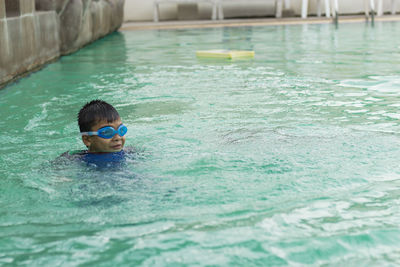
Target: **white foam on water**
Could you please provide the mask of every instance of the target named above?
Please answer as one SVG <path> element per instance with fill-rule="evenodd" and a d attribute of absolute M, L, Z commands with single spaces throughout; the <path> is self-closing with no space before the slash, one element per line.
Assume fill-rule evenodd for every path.
<path fill-rule="evenodd" d="M 369 181 L 399 181 L 400 183 L 400 174 L 396 173 L 388 173 L 383 175 L 373 176 L 368 178 Z"/>
<path fill-rule="evenodd" d="M 400 76 L 371 76 L 366 79 L 350 79 L 341 81 L 338 85 L 344 87 L 361 88 L 383 93 L 400 93 L 399 89 L 400 87 Z"/>
<path fill-rule="evenodd" d="M 33 118 L 29 120 L 27 125 L 24 128 L 25 131 L 30 131 L 39 126 L 40 126 L 42 121 L 48 116 L 47 108 L 48 103 L 43 103 L 45 104 L 41 104 L 42 110 L 41 112 L 36 114 Z"/>
<path fill-rule="evenodd" d="M 366 109 L 362 109 L 360 110 L 344 110 L 348 113 L 355 114 L 366 113 L 370 110 Z"/>
<path fill-rule="evenodd" d="M 394 113 L 389 113 L 385 114 L 385 116 L 391 118 L 396 119 L 400 119 L 400 114 Z"/>
<path fill-rule="evenodd" d="M 382 99 L 381 99 L 373 97 L 368 97 L 364 99 L 367 101 L 371 101 L 378 102 L 384 100 Z"/>

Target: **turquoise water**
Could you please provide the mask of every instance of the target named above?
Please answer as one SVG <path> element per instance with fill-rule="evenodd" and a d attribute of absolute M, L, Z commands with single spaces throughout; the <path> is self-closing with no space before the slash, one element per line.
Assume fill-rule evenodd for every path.
<path fill-rule="evenodd" d="M 400 41 L 400 23 L 376 23 L 374 28 L 364 24 L 342 24 L 337 30 L 331 25 L 313 25 L 123 32 L 114 34 L 60 60 L 0 91 L 0 232 L 0 265 L 57 266 L 392 266 L 400 265 L 400 199 L 400 122 Z M 116 106 L 128 128 L 127 145 L 136 147 L 141 152 L 121 168 L 110 170 L 95 170 L 73 163 L 52 161 L 66 150 L 83 149 L 78 133 L 76 114 L 84 102 L 100 97 Z M 195 50 L 218 49 L 253 49 L 256 54 L 254 61 L 196 60 Z"/>

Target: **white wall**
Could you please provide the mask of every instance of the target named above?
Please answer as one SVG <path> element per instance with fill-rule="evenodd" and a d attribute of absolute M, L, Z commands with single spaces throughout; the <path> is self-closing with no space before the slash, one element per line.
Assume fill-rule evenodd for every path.
<path fill-rule="evenodd" d="M 225 0 L 224 9 L 225 17 L 252 16 L 265 16 L 274 14 L 274 0 Z M 125 0 L 125 13 L 124 15 L 125 21 L 153 21 L 153 0 Z M 364 4 L 365 0 L 339 0 L 339 14 L 356 14 L 364 12 Z M 177 4 L 163 4 L 160 8 L 160 14 L 161 20 L 172 20 L 177 19 Z M 211 10 L 210 5 L 204 4 L 199 4 L 199 19 L 206 19 L 211 17 Z M 295 15 L 299 16 L 301 12 L 301 0 L 291 0 L 291 5 Z M 309 6 L 308 10 L 309 14 L 316 14 L 316 4 L 317 0 L 309 0 Z M 384 12 L 390 12 L 391 0 L 383 0 L 383 4 Z M 400 3 L 397 4 L 397 11 L 400 7 Z M 326 1 L 320 0 L 324 3 Z"/>

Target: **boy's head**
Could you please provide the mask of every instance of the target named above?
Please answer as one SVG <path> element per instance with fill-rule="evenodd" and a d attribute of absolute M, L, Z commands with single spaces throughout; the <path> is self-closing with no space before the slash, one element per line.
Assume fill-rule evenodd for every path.
<path fill-rule="evenodd" d="M 123 125 L 119 114 L 113 106 L 101 100 L 93 100 L 92 102 L 86 103 L 78 113 L 78 122 L 83 142 L 88 148 L 89 152 L 117 152 L 123 149 L 125 141 L 125 135 L 127 128 Z"/>

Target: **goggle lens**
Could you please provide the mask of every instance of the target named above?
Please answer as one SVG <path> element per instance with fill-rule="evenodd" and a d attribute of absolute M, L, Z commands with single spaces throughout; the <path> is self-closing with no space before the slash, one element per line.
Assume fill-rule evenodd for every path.
<path fill-rule="evenodd" d="M 125 135 L 126 134 L 128 129 L 127 128 L 125 125 L 120 125 L 118 129 L 119 130 L 116 130 L 110 126 L 105 127 L 98 130 L 98 136 L 105 139 L 109 139 L 113 137 L 116 134 L 120 135 L 121 137 Z"/>
<path fill-rule="evenodd" d="M 115 134 L 115 130 L 113 128 L 109 127 L 106 127 L 98 130 L 98 135 L 102 137 L 108 138 L 112 138 Z"/>
<path fill-rule="evenodd" d="M 127 128 L 125 125 L 121 125 L 118 130 L 118 133 L 121 137 L 125 135 L 126 134 L 128 129 Z"/>

